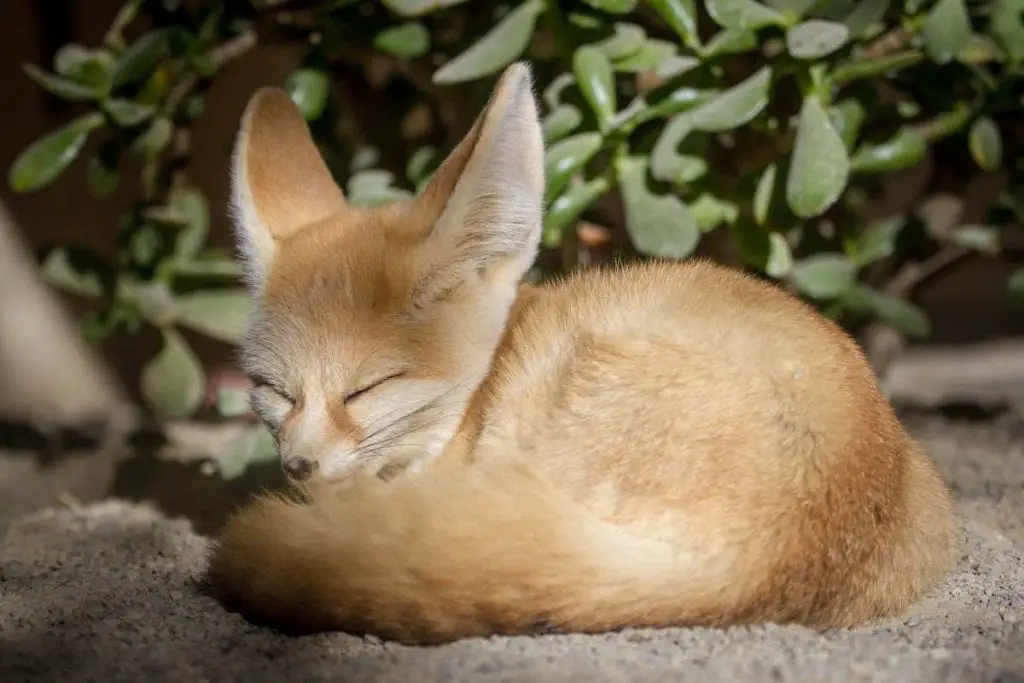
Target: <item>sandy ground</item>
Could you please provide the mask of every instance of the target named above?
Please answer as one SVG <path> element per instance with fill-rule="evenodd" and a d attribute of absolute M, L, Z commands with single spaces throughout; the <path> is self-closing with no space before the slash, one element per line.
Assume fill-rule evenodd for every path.
<path fill-rule="evenodd" d="M 912 428 L 938 458 L 958 497 L 964 543 L 958 570 L 934 593 L 899 620 L 820 635 L 801 628 L 772 626 L 727 630 L 632 631 L 593 637 L 573 636 L 475 640 L 434 648 L 410 648 L 338 634 L 292 638 L 250 625 L 203 594 L 197 582 L 203 567 L 207 537 L 195 533 L 212 508 L 197 513 L 179 501 L 155 495 L 159 506 L 109 498 L 85 506 L 58 507 L 0 519 L 0 681 L 6 683 L 62 681 L 325 681 L 356 682 L 733 681 L 903 681 L 1024 681 L 1024 434 L 1018 421 L 960 425 L 932 418 L 913 420 Z M 112 489 L 121 498 L 149 498 L 115 483 Z M 156 469 L 143 489 L 164 476 Z M 204 488 L 198 497 L 207 498 L 212 489 Z"/>

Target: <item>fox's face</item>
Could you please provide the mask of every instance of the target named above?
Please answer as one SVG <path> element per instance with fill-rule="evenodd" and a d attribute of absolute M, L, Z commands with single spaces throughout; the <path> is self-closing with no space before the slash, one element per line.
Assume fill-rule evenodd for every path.
<path fill-rule="evenodd" d="M 459 427 L 469 401 L 486 374 L 521 278 L 536 254 L 541 224 L 544 181 L 542 137 L 528 68 L 515 64 L 504 73 L 477 124 L 435 173 L 428 187 L 415 199 L 372 207 L 348 205 L 320 156 L 299 111 L 283 92 L 266 89 L 255 94 L 244 115 L 233 167 L 233 203 L 239 244 L 256 308 L 242 352 L 242 364 L 254 382 L 251 405 L 276 437 L 285 475 L 295 481 L 340 480 L 364 469 L 386 474 L 440 452 Z"/>

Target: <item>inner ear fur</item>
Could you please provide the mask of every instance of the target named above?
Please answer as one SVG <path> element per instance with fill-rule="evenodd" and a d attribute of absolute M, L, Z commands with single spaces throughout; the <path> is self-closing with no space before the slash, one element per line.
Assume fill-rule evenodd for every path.
<path fill-rule="evenodd" d="M 346 206 L 342 190 L 335 181 L 314 142 L 307 124 L 299 109 L 284 91 L 276 88 L 261 88 L 251 98 L 245 110 L 235 145 L 232 166 L 232 204 L 237 240 L 251 280 L 261 281 L 273 257 L 278 242 L 302 228 L 335 214 Z"/>
<path fill-rule="evenodd" d="M 544 144 L 530 69 L 525 63 L 516 63 L 507 68 L 498 81 L 486 105 L 470 130 L 444 161 L 417 200 L 417 209 L 430 218 L 427 245 L 434 268 L 428 277 L 435 283 L 420 290 L 447 291 L 471 272 L 482 273 L 497 265 L 504 266 L 504 279 L 517 281 L 533 261 L 539 243 L 543 214 L 544 176 Z"/>

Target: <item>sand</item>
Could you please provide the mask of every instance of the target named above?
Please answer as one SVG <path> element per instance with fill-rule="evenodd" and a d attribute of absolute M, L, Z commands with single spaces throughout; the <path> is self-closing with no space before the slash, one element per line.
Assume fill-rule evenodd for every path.
<path fill-rule="evenodd" d="M 598 636 L 550 636 L 467 640 L 441 647 L 411 648 L 337 633 L 295 638 L 248 624 L 199 590 L 208 538 L 197 533 L 191 520 L 150 504 L 108 497 L 88 505 L 52 508 L 0 519 L 0 681 L 6 683 L 64 681 L 309 681 L 430 683 L 646 681 L 752 682 L 827 681 L 834 683 L 878 681 L 1024 681 L 1024 442 L 1019 421 L 962 424 L 931 418 L 915 420 L 911 427 L 936 456 L 954 489 L 961 521 L 963 550 L 957 570 L 935 591 L 900 619 L 822 635 L 799 627 L 764 626 L 726 630 L 682 629 L 629 631 Z"/>

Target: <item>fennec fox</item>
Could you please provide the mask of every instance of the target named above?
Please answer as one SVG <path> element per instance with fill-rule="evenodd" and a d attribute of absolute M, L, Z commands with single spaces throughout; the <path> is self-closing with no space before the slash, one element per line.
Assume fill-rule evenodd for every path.
<path fill-rule="evenodd" d="M 651 263 L 575 274 L 559 284 L 520 290 L 518 283 L 535 256 L 542 221 L 544 182 L 543 145 L 530 69 L 518 63 L 504 71 L 482 115 L 417 198 L 373 207 L 348 205 L 324 164 L 297 109 L 280 90 L 261 89 L 246 108 L 234 159 L 234 202 L 239 238 L 257 307 L 243 353 L 255 409 L 276 436 L 284 470 L 307 494 L 299 500 L 264 495 L 231 517 L 212 553 L 209 577 L 225 598 L 253 618 L 292 632 L 344 630 L 412 643 L 436 643 L 471 636 L 549 632 L 597 632 L 628 627 L 796 622 L 816 628 L 841 627 L 900 612 L 935 584 L 951 564 L 955 546 L 951 498 L 932 461 L 904 432 L 855 343 L 836 326 L 778 287 L 707 262 Z"/>

